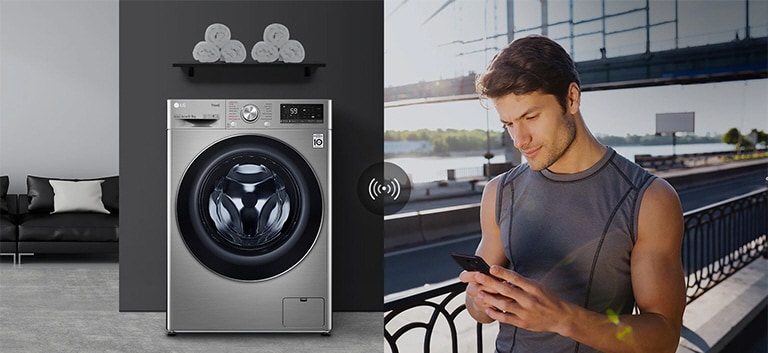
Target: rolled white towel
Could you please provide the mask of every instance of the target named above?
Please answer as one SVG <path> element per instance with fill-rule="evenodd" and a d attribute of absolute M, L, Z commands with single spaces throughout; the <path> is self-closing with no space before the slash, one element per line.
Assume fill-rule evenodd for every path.
<path fill-rule="evenodd" d="M 205 33 L 205 40 L 213 44 L 219 48 L 222 48 L 226 43 L 230 41 L 231 37 L 231 33 L 229 28 L 225 25 L 220 23 L 215 23 L 208 26 Z"/>
<path fill-rule="evenodd" d="M 272 23 L 265 28 L 263 36 L 264 41 L 268 43 L 272 44 L 279 48 L 285 44 L 289 39 L 290 34 L 288 28 L 282 24 L 276 23 Z"/>
<path fill-rule="evenodd" d="M 296 40 L 288 40 L 286 44 L 279 48 L 279 53 L 281 60 L 287 63 L 300 63 L 304 60 L 305 56 L 305 52 L 304 48 L 300 42 Z"/>
<path fill-rule="evenodd" d="M 247 55 L 247 51 L 242 42 L 238 40 L 231 40 L 227 43 L 220 49 L 221 59 L 228 63 L 242 63 L 246 59 Z"/>
<path fill-rule="evenodd" d="M 198 61 L 204 63 L 209 63 L 218 61 L 220 57 L 220 49 L 213 44 L 209 42 L 205 41 L 201 41 L 194 46 L 193 53 L 193 58 Z"/>
<path fill-rule="evenodd" d="M 269 43 L 262 41 L 258 41 L 253 47 L 251 51 L 251 55 L 254 60 L 261 63 L 268 63 L 275 62 L 279 57 L 279 51 L 277 47 Z"/>

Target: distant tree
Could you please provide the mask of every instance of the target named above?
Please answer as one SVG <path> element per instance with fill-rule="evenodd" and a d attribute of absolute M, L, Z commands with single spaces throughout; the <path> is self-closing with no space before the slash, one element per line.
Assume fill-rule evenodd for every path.
<path fill-rule="evenodd" d="M 639 145 L 640 141 L 640 136 L 627 134 L 626 138 L 625 136 L 625 140 L 626 140 L 628 145 Z"/>
<path fill-rule="evenodd" d="M 448 145 L 443 137 L 439 137 L 432 140 L 433 151 L 437 153 L 444 153 L 448 152 Z"/>
<path fill-rule="evenodd" d="M 384 141 L 396 141 L 400 140 L 398 132 L 390 130 L 386 130 L 384 134 Z"/>
<path fill-rule="evenodd" d="M 741 147 L 744 141 L 738 129 L 734 127 L 728 130 L 721 138 L 724 143 L 729 144 L 735 145 L 736 150 L 739 151 L 741 150 Z"/>
<path fill-rule="evenodd" d="M 418 141 L 420 140 L 420 136 L 418 133 L 414 132 L 409 132 L 407 135 L 406 140 L 409 141 Z"/>
<path fill-rule="evenodd" d="M 757 137 L 756 141 L 752 141 L 756 144 L 760 144 L 761 142 L 764 146 L 768 144 L 768 134 L 764 131 L 755 129 L 751 129 L 750 135 L 756 135 Z"/>

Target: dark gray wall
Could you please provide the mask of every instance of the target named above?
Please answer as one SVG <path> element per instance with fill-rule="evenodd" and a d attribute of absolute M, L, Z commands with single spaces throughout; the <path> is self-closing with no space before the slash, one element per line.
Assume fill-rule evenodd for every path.
<path fill-rule="evenodd" d="M 166 99 L 174 98 L 328 98 L 333 100 L 333 307 L 335 311 L 382 311 L 383 285 L 382 245 L 383 217 L 367 212 L 358 199 L 356 189 L 358 178 L 367 167 L 383 160 L 383 3 L 379 1 L 214 1 L 164 2 L 120 1 L 120 168 L 121 174 L 120 311 L 165 311 L 166 300 Z M 191 79 L 171 64 L 179 62 L 193 62 L 191 54 L 194 44 L 203 39 L 206 26 L 216 22 L 224 23 L 232 30 L 232 38 L 242 41 L 249 51 L 255 42 L 262 40 L 263 29 L 270 23 L 279 22 L 289 27 L 291 38 L 301 41 L 307 51 L 305 62 L 327 63 L 308 80 L 296 75 L 282 79 L 273 73 L 262 75 L 251 72 L 220 70 Z"/>

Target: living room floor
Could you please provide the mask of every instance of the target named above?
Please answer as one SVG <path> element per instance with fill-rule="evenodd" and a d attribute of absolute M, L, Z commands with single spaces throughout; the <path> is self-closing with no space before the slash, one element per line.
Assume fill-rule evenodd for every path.
<path fill-rule="evenodd" d="M 118 297 L 118 263 L 116 255 L 66 256 L 37 255 L 23 257 L 21 265 L 14 266 L 9 256 L 0 258 L 0 350 L 5 352 L 209 352 L 375 352 L 383 350 L 383 324 L 382 313 L 334 312 L 332 336 L 326 337 L 316 334 L 179 334 L 174 337 L 165 335 L 165 312 L 119 312 Z"/>

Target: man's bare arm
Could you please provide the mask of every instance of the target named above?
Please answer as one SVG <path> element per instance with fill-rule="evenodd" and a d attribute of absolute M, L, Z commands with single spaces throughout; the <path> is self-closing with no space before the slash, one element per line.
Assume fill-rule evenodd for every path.
<path fill-rule="evenodd" d="M 481 257 L 490 265 L 495 265 L 506 266 L 508 262 L 501 243 L 499 228 L 496 222 L 496 194 L 499 182 L 499 176 L 490 181 L 484 189 L 481 203 L 480 218 L 482 237 L 475 254 Z M 488 277 L 476 272 L 468 272 L 464 271 L 459 277 L 461 281 L 468 283 L 465 300 L 468 311 L 472 317 L 479 322 L 486 323 L 494 321 L 485 314 L 485 308 L 480 304 L 475 301 L 475 296 L 484 288 L 478 284 L 477 278 Z"/>

